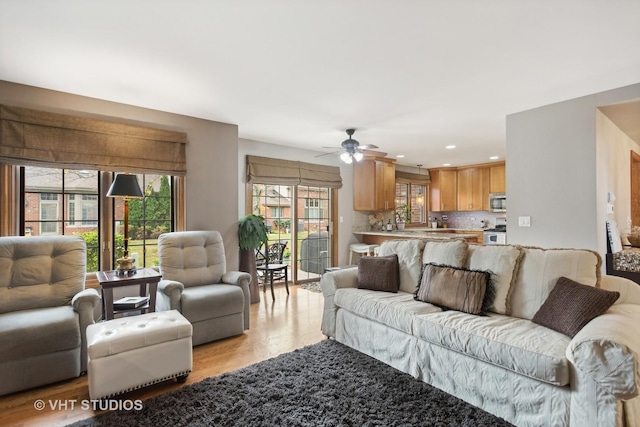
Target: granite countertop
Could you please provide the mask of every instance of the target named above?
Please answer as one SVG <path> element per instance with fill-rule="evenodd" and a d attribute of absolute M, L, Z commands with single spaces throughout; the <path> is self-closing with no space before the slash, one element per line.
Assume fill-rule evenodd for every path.
<path fill-rule="evenodd" d="M 467 234 L 448 232 L 446 233 L 438 232 L 434 228 L 431 232 L 430 229 L 418 230 L 405 230 L 401 231 L 395 230 L 390 232 L 382 231 L 375 231 L 353 232 L 353 234 L 360 235 L 388 236 L 391 237 L 406 237 L 423 238 L 444 239 L 461 238 L 465 239 L 475 236 Z M 450 229 L 436 229 L 439 230 L 452 230 Z"/>

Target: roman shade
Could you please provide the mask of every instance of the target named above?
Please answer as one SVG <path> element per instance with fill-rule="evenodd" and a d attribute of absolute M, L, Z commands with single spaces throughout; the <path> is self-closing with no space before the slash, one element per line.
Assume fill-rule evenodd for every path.
<path fill-rule="evenodd" d="M 40 166 L 54 164 L 58 167 L 73 169 L 113 170 L 125 172 L 152 173 L 161 173 L 181 176 L 186 174 L 186 152 L 187 134 L 179 132 L 133 125 L 77 116 L 67 115 L 4 105 L 0 105 L 0 162 L 11 164 Z"/>
<path fill-rule="evenodd" d="M 396 180 L 405 182 L 409 182 L 413 184 L 417 184 L 426 185 L 431 183 L 430 176 L 428 170 L 425 170 L 427 174 L 419 174 L 407 172 L 396 170 L 395 174 Z"/>
<path fill-rule="evenodd" d="M 301 185 L 334 188 L 342 188 L 342 181 L 339 167 L 314 164 L 302 162 L 247 155 L 246 160 L 247 183 L 251 184 L 256 183 L 262 184 L 285 185 Z"/>

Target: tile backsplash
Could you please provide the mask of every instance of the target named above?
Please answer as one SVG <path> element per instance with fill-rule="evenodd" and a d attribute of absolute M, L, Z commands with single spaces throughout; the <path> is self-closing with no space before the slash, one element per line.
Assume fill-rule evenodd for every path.
<path fill-rule="evenodd" d="M 495 213 L 484 211 L 472 211 L 468 212 L 458 211 L 452 211 L 448 212 L 429 212 L 430 221 L 424 225 L 426 226 L 434 219 L 446 222 L 448 228 L 471 229 L 478 229 L 482 228 L 482 221 L 485 221 L 487 228 L 494 228 L 496 223 L 496 218 L 506 217 L 504 213 Z M 389 220 L 395 225 L 394 211 L 379 211 L 369 212 L 353 211 L 353 231 L 357 232 L 374 231 L 382 231 Z M 443 215 L 448 219 L 443 221 Z"/>
<path fill-rule="evenodd" d="M 447 217 L 446 223 L 448 228 L 473 229 L 482 228 L 483 220 L 489 229 L 496 226 L 496 218 L 501 218 L 505 217 L 505 213 L 496 213 L 485 211 L 451 211 L 449 212 L 429 212 L 429 217 L 438 219 L 443 222 L 443 215 Z"/>

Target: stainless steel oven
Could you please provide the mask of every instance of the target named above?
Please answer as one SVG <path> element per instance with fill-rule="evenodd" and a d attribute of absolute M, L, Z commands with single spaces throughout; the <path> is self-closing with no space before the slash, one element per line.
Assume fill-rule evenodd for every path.
<path fill-rule="evenodd" d="M 506 193 L 491 193 L 489 196 L 489 206 L 491 212 L 506 212 Z"/>

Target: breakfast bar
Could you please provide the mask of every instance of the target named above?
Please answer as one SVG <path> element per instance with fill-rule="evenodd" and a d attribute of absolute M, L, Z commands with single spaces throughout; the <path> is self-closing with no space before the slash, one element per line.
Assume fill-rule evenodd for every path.
<path fill-rule="evenodd" d="M 462 232 L 458 230 L 438 229 L 439 231 L 428 229 L 409 229 L 407 230 L 396 230 L 388 232 L 380 231 L 375 231 L 353 232 L 353 234 L 361 237 L 363 243 L 372 244 L 380 244 L 386 240 L 399 239 L 440 239 L 444 240 L 453 239 L 464 239 L 470 243 L 474 243 L 481 242 L 480 234 L 474 231 Z"/>

